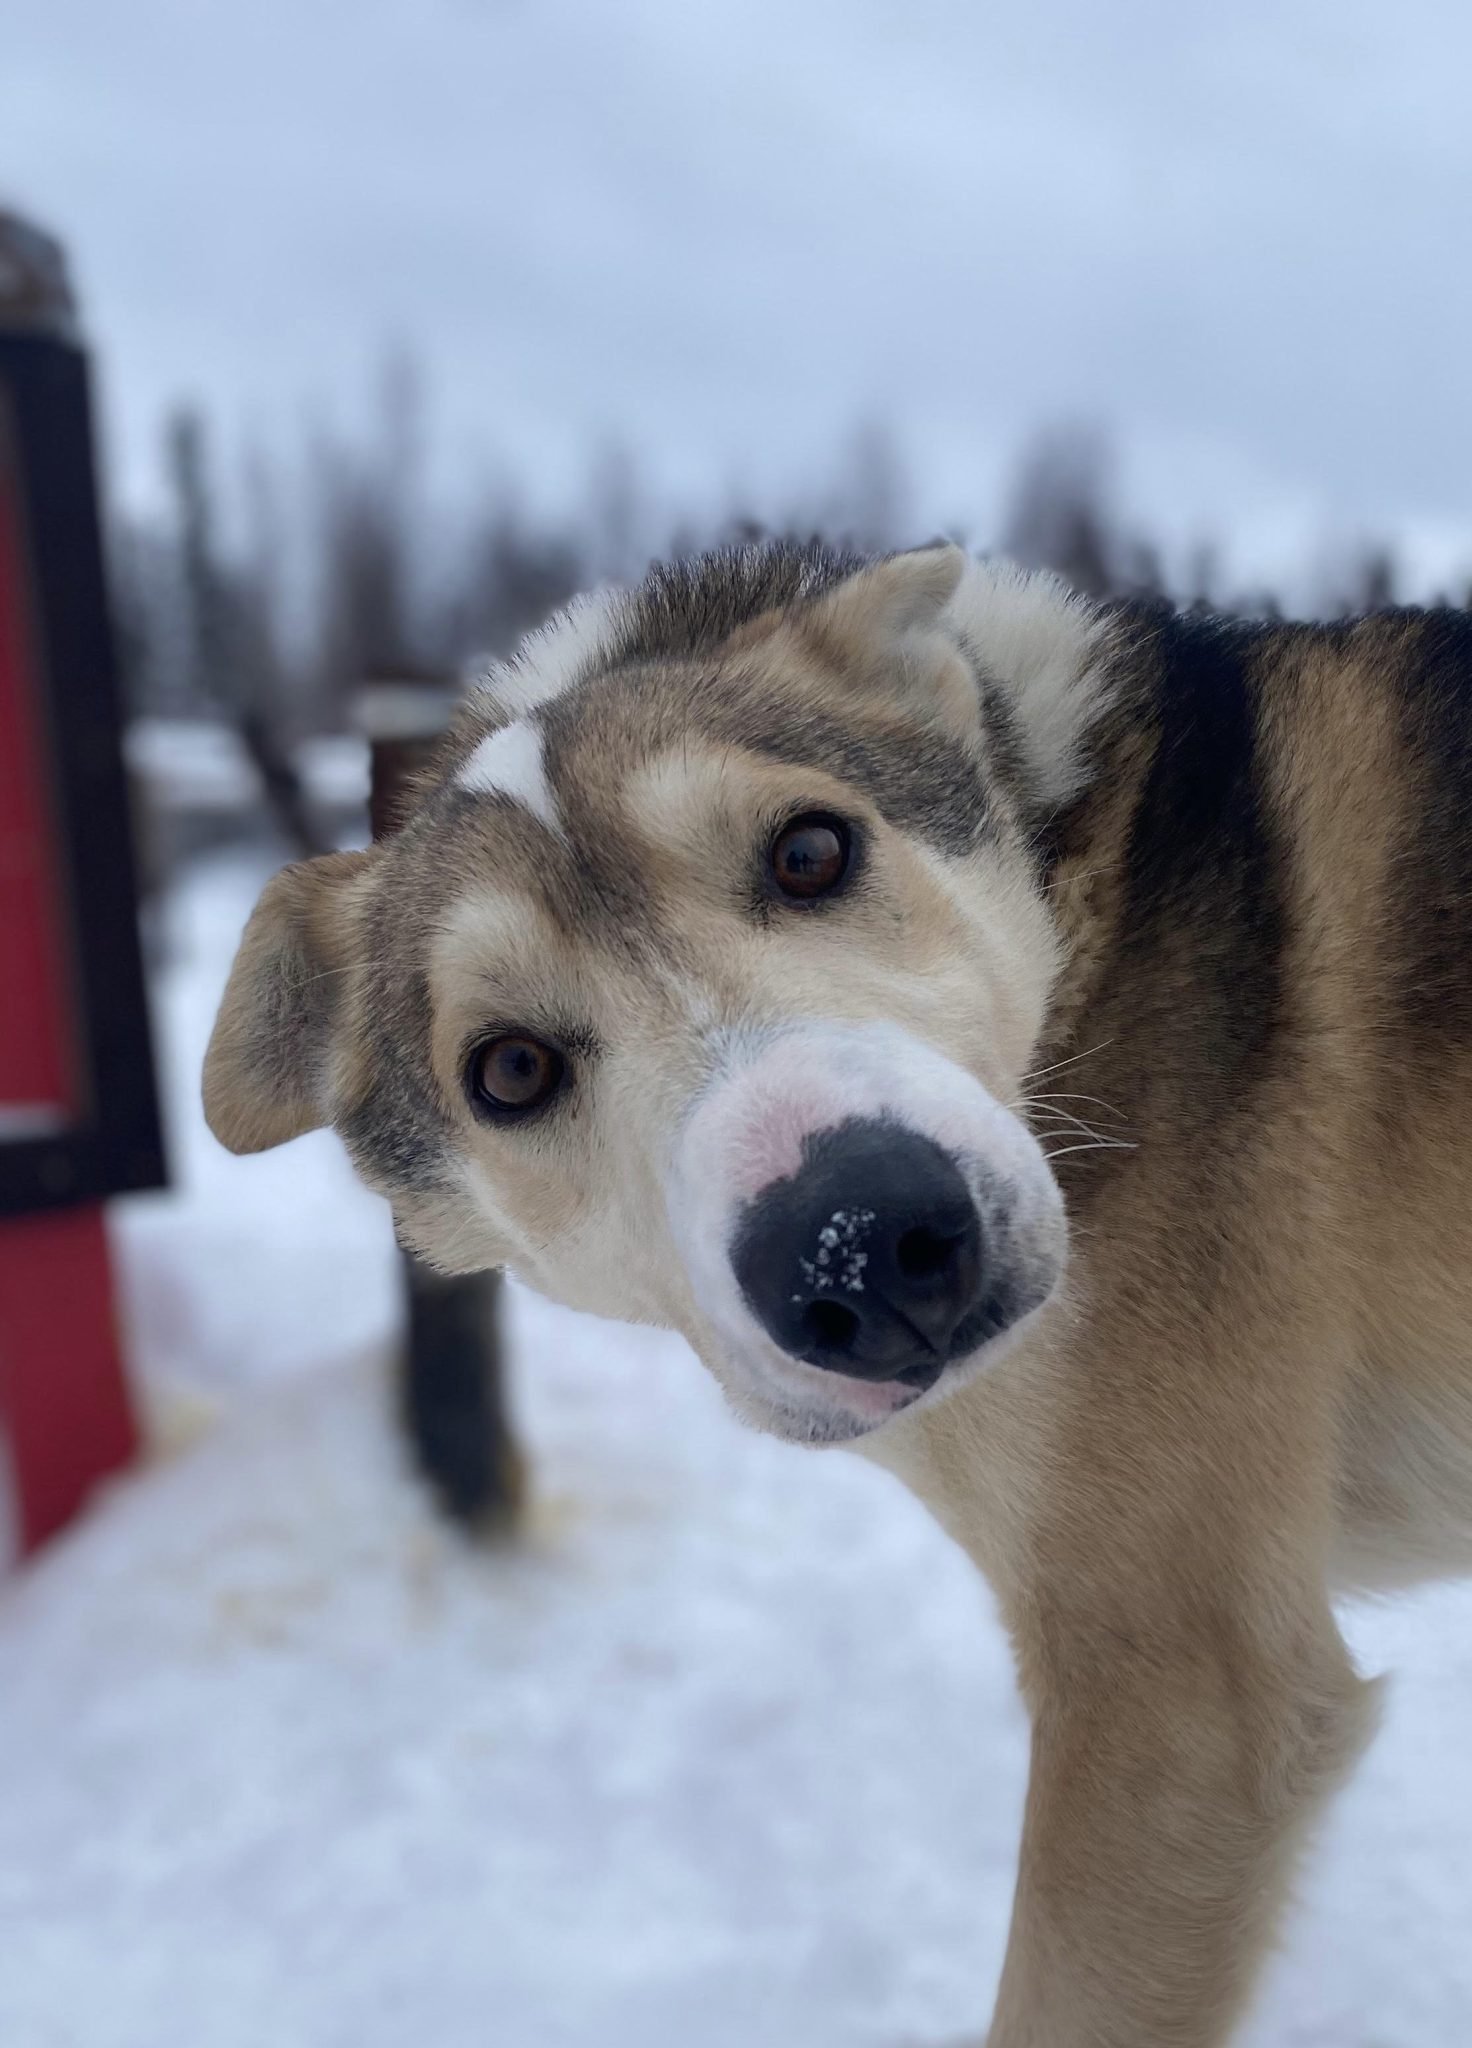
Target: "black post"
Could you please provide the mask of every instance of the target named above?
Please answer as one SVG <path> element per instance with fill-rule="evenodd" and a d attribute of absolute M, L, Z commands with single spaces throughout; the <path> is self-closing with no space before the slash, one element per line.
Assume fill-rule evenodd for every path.
<path fill-rule="evenodd" d="M 400 1378 L 401 1413 L 416 1460 L 447 1512 L 458 1522 L 488 1533 L 503 1533 L 515 1525 L 524 1495 L 524 1465 L 510 1426 L 505 1393 L 499 1307 L 502 1282 L 498 1271 L 447 1278 L 406 1252 L 402 1255 L 408 1315 Z M 404 783 L 447 724 L 455 694 L 439 679 L 398 677 L 366 685 L 359 697 L 359 718 L 371 750 L 370 816 L 375 840 L 396 829 Z"/>

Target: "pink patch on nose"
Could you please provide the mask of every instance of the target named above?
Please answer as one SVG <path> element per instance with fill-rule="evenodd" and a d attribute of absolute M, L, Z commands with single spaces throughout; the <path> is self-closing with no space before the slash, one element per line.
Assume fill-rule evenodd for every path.
<path fill-rule="evenodd" d="M 747 1202 L 769 1184 L 793 1177 L 802 1165 L 805 1142 L 827 1124 L 814 1118 L 811 1106 L 778 1101 L 734 1132 L 727 1159 L 728 1187 L 736 1201 Z"/>
<path fill-rule="evenodd" d="M 729 1198 L 743 1204 L 773 1182 L 791 1178 L 800 1168 L 806 1141 L 854 1116 L 873 1113 L 879 1107 L 871 1081 L 854 1073 L 837 1073 L 822 1055 L 830 1049 L 811 1039 L 787 1040 L 757 1064 L 723 1082 L 697 1111 L 689 1136 L 693 1155 L 720 1180 Z"/>
<path fill-rule="evenodd" d="M 734 1087 L 727 1091 L 730 1099 L 720 1106 L 717 1142 L 711 1158 L 722 1160 L 726 1187 L 735 1200 L 745 1202 L 773 1183 L 793 1177 L 801 1167 L 808 1141 L 854 1117 L 869 1113 L 869 1104 L 855 1093 L 801 1077 L 789 1081 L 784 1075 L 781 1085 L 758 1089 Z"/>

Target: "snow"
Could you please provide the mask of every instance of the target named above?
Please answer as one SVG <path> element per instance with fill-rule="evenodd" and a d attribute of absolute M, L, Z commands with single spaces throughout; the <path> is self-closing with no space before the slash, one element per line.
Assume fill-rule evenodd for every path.
<path fill-rule="evenodd" d="M 819 1232 L 814 1260 L 799 1259 L 799 1265 L 808 1284 L 820 1290 L 838 1285 L 851 1292 L 864 1292 L 863 1272 L 868 1263 L 868 1253 L 861 1248 L 868 1226 L 874 1222 L 874 1212 L 863 1208 L 835 1210 Z M 834 1254 L 841 1250 L 841 1271 L 829 1271 Z M 793 1302 L 802 1298 L 795 1294 Z"/>
<path fill-rule="evenodd" d="M 122 1205 L 115 1220 L 133 1347 L 158 1424 L 160 1454 L 0 1596 L 0 2042 L 11 2048 L 285 2048 L 722 2048 L 948 2044 L 982 2027 L 1005 1940 L 1026 1759 L 1026 1728 L 989 1596 L 970 1568 L 894 1481 L 844 1452 L 806 1452 L 740 1431 L 678 1341 L 572 1316 L 515 1290 L 510 1319 L 520 1425 L 532 1453 L 537 1500 L 518 1549 L 468 1549 L 440 1528 L 400 1456 L 388 1396 L 396 1279 L 387 1221 L 325 1138 L 250 1162 L 214 1150 L 192 1106 L 198 1054 L 230 946 L 265 866 L 236 858 L 199 868 L 171 906 L 177 955 L 158 992 L 179 1191 Z M 1385 1728 L 1303 1874 L 1300 1906 L 1247 2037 L 1250 2048 L 1461 2048 L 1471 2010 L 1472 1595 L 1446 1589 L 1350 1617 L 1365 1668 L 1393 1670 Z"/>
<path fill-rule="evenodd" d="M 126 736 L 127 765 L 141 778 L 155 807 L 243 813 L 259 807 L 262 797 L 261 777 L 236 729 L 215 722 L 150 716 L 132 721 Z M 367 742 L 360 736 L 328 734 L 308 737 L 295 749 L 295 764 L 309 793 L 317 802 L 345 807 L 367 804 L 369 773 Z"/>

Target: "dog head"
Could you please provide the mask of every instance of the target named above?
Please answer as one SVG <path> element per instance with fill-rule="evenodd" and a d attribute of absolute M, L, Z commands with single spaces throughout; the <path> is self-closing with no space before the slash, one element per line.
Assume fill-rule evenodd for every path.
<path fill-rule="evenodd" d="M 742 550 L 655 572 L 637 592 L 584 599 L 534 637 L 465 704 L 402 830 L 375 848 L 290 867 L 267 888 L 242 941 L 207 1058 L 204 1099 L 212 1129 L 233 1150 L 258 1150 L 331 1122 L 366 1180 L 390 1199 L 403 1240 L 447 1271 L 504 1263 L 563 1303 L 682 1330 L 747 1420 L 803 1441 L 855 1437 L 992 1361 L 1057 1285 L 1066 1242 L 1059 1190 L 1017 1104 L 1058 968 L 1058 948 L 1031 840 L 1075 784 L 1103 627 L 1057 584 L 932 548 L 871 563 L 780 547 Z"/>

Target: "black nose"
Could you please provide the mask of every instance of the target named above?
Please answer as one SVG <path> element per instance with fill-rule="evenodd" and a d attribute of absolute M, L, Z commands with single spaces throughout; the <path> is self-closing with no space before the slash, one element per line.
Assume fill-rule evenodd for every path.
<path fill-rule="evenodd" d="M 734 1272 L 750 1308 L 780 1348 L 808 1363 L 864 1379 L 930 1386 L 949 1360 L 982 1341 L 994 1319 L 985 1286 L 983 1241 L 975 1204 L 955 1162 L 931 1139 L 883 1120 L 853 1120 L 809 1140 L 798 1172 L 762 1191 L 741 1218 L 732 1254 Z"/>

